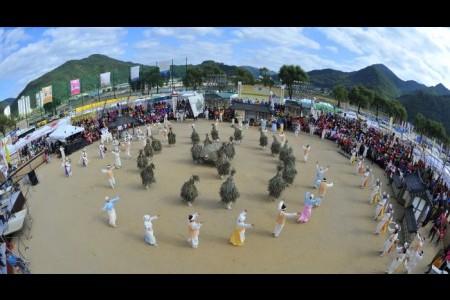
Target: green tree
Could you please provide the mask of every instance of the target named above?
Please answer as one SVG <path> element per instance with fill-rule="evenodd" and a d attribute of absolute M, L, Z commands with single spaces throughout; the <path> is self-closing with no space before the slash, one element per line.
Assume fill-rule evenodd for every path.
<path fill-rule="evenodd" d="M 387 104 L 389 100 L 385 97 L 376 92 L 375 93 L 372 104 L 370 105 L 373 107 L 375 107 L 376 111 L 376 119 L 378 122 L 379 109 L 382 108 L 386 107 Z"/>
<path fill-rule="evenodd" d="M 224 71 L 220 69 L 218 65 L 213 61 L 204 61 L 201 66 L 203 73 L 204 82 L 209 86 L 213 86 L 220 87 L 226 85 L 226 75 Z"/>
<path fill-rule="evenodd" d="M 416 129 L 421 135 L 421 138 L 426 128 L 426 119 L 422 113 L 417 113 L 415 117 L 415 122 L 414 122 Z"/>
<path fill-rule="evenodd" d="M 13 129 L 16 127 L 16 123 L 14 119 L 10 117 L 5 116 L 4 114 L 0 114 L 0 132 L 4 135 L 2 136 L 6 136 L 6 133 L 10 130 L 8 129 Z"/>
<path fill-rule="evenodd" d="M 192 87 L 194 91 L 195 90 L 196 90 L 198 86 L 202 86 L 204 78 L 204 73 L 199 68 L 195 67 L 192 67 L 187 70 L 186 76 L 183 79 L 183 84 L 187 87 Z"/>
<path fill-rule="evenodd" d="M 159 87 L 163 87 L 163 79 L 160 73 L 159 68 L 153 68 L 144 71 L 140 80 L 148 86 L 148 89 L 151 89 L 155 87 L 157 88 L 157 94 L 159 91 Z M 133 90 L 139 89 L 138 88 L 142 85 L 139 83 L 131 83 L 135 85 L 133 86 L 132 84 Z"/>
<path fill-rule="evenodd" d="M 271 87 L 273 83 L 273 82 L 269 74 L 269 70 L 265 67 L 259 69 L 260 73 L 260 75 L 262 78 L 262 80 L 261 80 L 264 86 L 268 86 Z"/>
<path fill-rule="evenodd" d="M 358 115 L 360 112 L 360 108 L 362 107 L 364 108 L 370 105 L 373 101 L 374 95 L 374 91 L 367 88 L 361 85 L 352 88 L 348 96 L 350 103 L 354 104 L 358 106 Z"/>
<path fill-rule="evenodd" d="M 340 108 L 341 108 L 341 101 L 346 101 L 348 96 L 348 92 L 345 86 L 341 85 L 336 85 L 334 88 L 332 93 L 334 98 L 338 101 L 337 107 Z"/>
<path fill-rule="evenodd" d="M 237 73 L 234 79 L 234 82 L 237 86 L 237 84 L 240 80 L 242 83 L 242 84 L 246 84 L 253 85 L 255 82 L 254 78 L 251 72 L 246 69 L 242 68 L 238 68 L 237 67 L 236 72 Z"/>
<path fill-rule="evenodd" d="M 296 65 L 284 65 L 280 68 L 279 75 L 280 79 L 281 79 L 283 84 L 285 84 L 288 92 L 289 98 L 292 99 L 293 90 L 293 86 L 295 83 L 306 82 L 308 81 L 308 76 L 307 74 L 300 66 Z"/>

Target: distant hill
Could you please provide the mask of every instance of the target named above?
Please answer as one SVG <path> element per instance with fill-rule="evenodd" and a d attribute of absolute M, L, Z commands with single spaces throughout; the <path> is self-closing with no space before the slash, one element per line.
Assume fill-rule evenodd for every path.
<path fill-rule="evenodd" d="M 450 113 L 450 95 L 440 95 L 432 94 L 427 90 L 423 90 L 400 96 L 397 100 L 405 106 L 408 113 L 408 118 L 410 122 L 414 122 L 415 117 L 418 112 L 422 113 L 425 117 L 429 119 L 433 119 L 442 123 L 446 129 L 447 134 L 450 134 L 450 118 L 448 117 Z"/>
<path fill-rule="evenodd" d="M 310 83 L 319 87 L 332 89 L 336 84 L 342 84 L 348 88 L 361 84 L 392 98 L 396 98 L 405 105 L 411 121 L 415 116 L 416 112 L 421 111 L 425 116 L 442 122 L 450 134 L 450 118 L 447 117 L 449 112 L 450 92 L 443 84 L 429 87 L 412 80 L 404 81 L 383 64 L 375 64 L 357 71 L 345 72 L 331 69 L 315 70 L 308 72 Z M 103 55 L 95 54 L 83 59 L 68 61 L 53 70 L 30 82 L 18 96 L 30 95 L 31 107 L 35 108 L 35 94 L 45 86 L 52 85 L 54 98 L 60 101 L 69 99 L 69 80 L 80 78 L 82 92 L 94 91 L 99 83 L 99 73 L 112 72 L 112 81 L 116 83 L 128 82 L 130 69 L 131 66 L 140 65 L 143 72 L 157 67 L 122 61 Z M 236 76 L 238 66 L 229 65 L 211 60 L 207 60 L 196 66 L 204 67 L 210 65 L 217 67 L 228 76 Z M 0 103 L 0 108 L 4 107 L 11 102 L 11 114 L 17 114 L 17 99 L 10 98 Z M 184 77 L 186 70 L 186 65 L 173 65 L 174 77 L 179 78 Z M 251 72 L 254 77 L 258 78 L 260 74 L 259 68 L 251 66 L 240 66 Z M 278 82 L 278 74 L 273 71 L 268 72 Z M 195 65 L 187 65 L 192 68 Z"/>
<path fill-rule="evenodd" d="M 11 104 L 15 101 L 15 98 L 9 98 L 2 100 L 0 103 L 0 113 L 3 113 L 4 108 Z"/>
<path fill-rule="evenodd" d="M 382 64 L 375 64 L 359 70 L 351 72 L 344 72 L 331 69 L 315 70 L 308 72 L 309 78 L 311 83 L 317 86 L 332 89 L 336 84 L 341 84 L 349 88 L 359 84 L 366 86 L 392 98 L 396 98 L 406 94 L 421 90 L 425 90 L 430 93 L 436 95 L 450 95 L 450 91 L 444 85 L 439 84 L 434 87 L 428 87 L 422 84 L 412 80 L 404 81 L 397 76 L 388 68 Z"/>
<path fill-rule="evenodd" d="M 255 78 L 259 78 L 260 74 L 260 68 L 258 68 L 250 66 L 240 66 L 240 67 L 245 69 L 249 71 L 254 77 Z M 269 74 L 272 78 L 272 79 L 276 81 L 279 79 L 278 74 L 277 72 L 269 70 Z"/>
<path fill-rule="evenodd" d="M 110 72 L 113 82 L 120 83 L 128 82 L 130 71 L 130 67 L 138 64 L 130 62 L 125 62 L 111 58 L 106 55 L 95 54 L 80 60 L 72 60 L 68 61 L 51 71 L 28 83 L 24 90 L 19 94 L 18 99 L 23 95 L 29 95 L 32 108 L 36 106 L 35 97 L 36 93 L 44 87 L 52 85 L 53 93 L 53 97 L 57 99 L 68 99 L 70 91 L 69 84 L 69 80 L 80 78 L 81 87 L 82 91 L 91 91 L 95 90 L 99 83 L 99 73 Z M 18 109 L 16 100 L 11 107 L 11 113 L 16 114 Z M 143 66 L 142 69 L 155 68 L 155 66 Z"/>

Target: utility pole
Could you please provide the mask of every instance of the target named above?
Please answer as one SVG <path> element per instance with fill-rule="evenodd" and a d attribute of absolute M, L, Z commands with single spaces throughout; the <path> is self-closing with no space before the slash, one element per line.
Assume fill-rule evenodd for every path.
<path fill-rule="evenodd" d="M 173 60 L 172 58 L 171 70 L 171 74 L 172 88 L 172 92 L 174 90 L 173 75 L 173 68 L 174 68 L 173 64 Z"/>
<path fill-rule="evenodd" d="M 187 83 L 187 57 L 186 57 L 185 72 L 186 83 Z M 187 90 L 187 86 L 186 84 L 185 88 L 186 92 Z"/>

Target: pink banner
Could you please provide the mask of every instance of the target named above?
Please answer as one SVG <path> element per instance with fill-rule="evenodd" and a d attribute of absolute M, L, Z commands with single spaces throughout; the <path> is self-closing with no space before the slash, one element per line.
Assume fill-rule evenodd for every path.
<path fill-rule="evenodd" d="M 80 79 L 70 80 L 70 86 L 71 94 L 69 95 L 73 96 L 79 94 L 80 94 Z"/>

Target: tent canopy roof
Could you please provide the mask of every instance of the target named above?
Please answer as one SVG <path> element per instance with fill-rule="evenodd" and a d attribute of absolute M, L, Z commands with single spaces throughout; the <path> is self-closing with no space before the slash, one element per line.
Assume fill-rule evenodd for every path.
<path fill-rule="evenodd" d="M 69 124 L 68 124 L 61 126 L 57 127 L 57 129 L 48 136 L 52 139 L 56 139 L 61 141 L 65 141 L 66 138 L 76 134 L 84 131 L 83 127 L 74 126 Z"/>
<path fill-rule="evenodd" d="M 125 116 L 118 117 L 115 122 L 110 123 L 108 126 L 110 128 L 116 128 L 125 124 L 129 124 L 138 123 L 139 121 L 138 119 L 127 115 L 123 115 Z"/>

